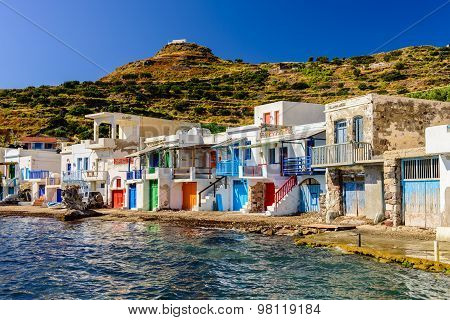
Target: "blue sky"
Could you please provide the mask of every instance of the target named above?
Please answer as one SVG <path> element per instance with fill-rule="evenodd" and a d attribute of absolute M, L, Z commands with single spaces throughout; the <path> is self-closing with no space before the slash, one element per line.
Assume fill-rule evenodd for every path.
<path fill-rule="evenodd" d="M 23 15 L 41 26 L 109 72 L 121 65 L 134 60 L 149 57 L 170 40 L 182 38 L 210 47 L 216 55 L 228 59 L 241 58 L 248 62 L 305 61 L 310 56 L 344 57 L 368 54 L 446 2 L 446 0 L 372 1 L 313 1 L 299 0 L 295 1 L 195 0 L 166 0 L 162 1 L 144 0 L 82 0 L 72 1 L 50 0 L 0 0 L 0 88 L 19 88 L 31 85 L 58 84 L 68 80 L 95 80 L 104 75 L 104 71 L 81 57 L 6 7 L 3 3 L 7 3 Z M 377 51 L 385 51 L 412 45 L 431 45 L 442 46 L 450 43 L 450 4 L 448 0 L 446 5 Z"/>

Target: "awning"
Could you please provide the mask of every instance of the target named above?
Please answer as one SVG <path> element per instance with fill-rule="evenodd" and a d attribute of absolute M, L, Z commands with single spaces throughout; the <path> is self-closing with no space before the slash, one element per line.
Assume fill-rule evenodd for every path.
<path fill-rule="evenodd" d="M 132 158 L 140 156 L 147 153 L 152 152 L 158 151 L 164 148 L 164 144 L 162 143 L 157 143 L 159 144 L 153 145 L 147 146 L 147 147 L 137 152 L 124 156 L 127 158 Z"/>
<path fill-rule="evenodd" d="M 222 148 L 231 146 L 247 139 L 248 138 L 244 137 L 242 138 L 236 139 L 232 139 L 230 138 L 218 144 L 212 146 L 211 148 Z"/>
<path fill-rule="evenodd" d="M 313 136 L 326 131 L 324 128 L 316 128 L 312 129 L 309 129 L 302 132 L 300 132 L 285 136 L 280 140 L 284 141 L 299 140 L 309 138 Z"/>

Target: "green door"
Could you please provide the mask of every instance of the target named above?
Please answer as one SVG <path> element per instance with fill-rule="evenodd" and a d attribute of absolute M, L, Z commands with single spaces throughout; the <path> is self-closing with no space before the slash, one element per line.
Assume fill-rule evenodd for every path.
<path fill-rule="evenodd" d="M 149 180 L 149 190 L 150 194 L 149 195 L 149 210 L 152 211 L 158 208 L 158 180 L 154 179 L 156 180 Z"/>

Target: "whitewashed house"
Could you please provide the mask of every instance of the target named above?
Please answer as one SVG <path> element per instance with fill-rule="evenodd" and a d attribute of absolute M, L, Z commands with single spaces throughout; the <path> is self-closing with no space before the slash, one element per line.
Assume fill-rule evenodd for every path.
<path fill-rule="evenodd" d="M 437 163 L 439 172 L 438 176 L 439 182 L 439 204 L 440 222 L 436 225 L 448 227 L 450 226 L 450 125 L 441 125 L 426 128 L 425 133 L 425 150 L 427 154 L 438 158 Z"/>
<path fill-rule="evenodd" d="M 86 119 L 93 119 L 94 133 L 94 140 L 84 140 L 77 144 L 71 145 L 64 145 L 61 152 L 62 157 L 61 166 L 64 185 L 75 184 L 81 187 L 84 196 L 88 196 L 90 192 L 100 192 L 106 204 L 114 208 L 120 208 L 124 207 L 133 208 L 136 197 L 136 184 L 131 183 L 126 184 L 132 163 L 127 156 L 143 148 L 145 138 L 174 134 L 180 128 L 195 126 L 184 122 L 117 113 L 102 112 L 95 114 L 87 115 Z M 101 132 L 107 131 L 107 135 L 102 137 Z"/>

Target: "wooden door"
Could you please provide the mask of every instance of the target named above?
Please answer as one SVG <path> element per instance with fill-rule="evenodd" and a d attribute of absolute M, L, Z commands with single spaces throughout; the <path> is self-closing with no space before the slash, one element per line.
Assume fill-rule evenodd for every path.
<path fill-rule="evenodd" d="M 149 193 L 150 191 L 149 198 L 149 210 L 152 211 L 158 208 L 158 180 L 154 179 L 156 180 L 150 180 L 149 183 Z"/>
<path fill-rule="evenodd" d="M 264 205 L 264 209 L 267 210 L 267 207 L 273 205 L 273 204 L 275 200 L 275 187 L 274 183 L 265 183 L 265 194 Z"/>
<path fill-rule="evenodd" d="M 197 183 L 195 182 L 188 182 L 183 184 L 182 188 L 183 192 L 183 200 L 182 209 L 185 210 L 192 210 L 196 204 L 197 198 Z"/>
<path fill-rule="evenodd" d="M 365 199 L 364 182 L 346 182 L 343 189 L 344 193 L 344 204 L 345 214 L 351 216 L 359 216 L 364 215 Z"/>
<path fill-rule="evenodd" d="M 113 208 L 122 208 L 123 206 L 124 199 L 123 196 L 123 190 L 113 190 L 112 192 L 113 204 Z"/>

